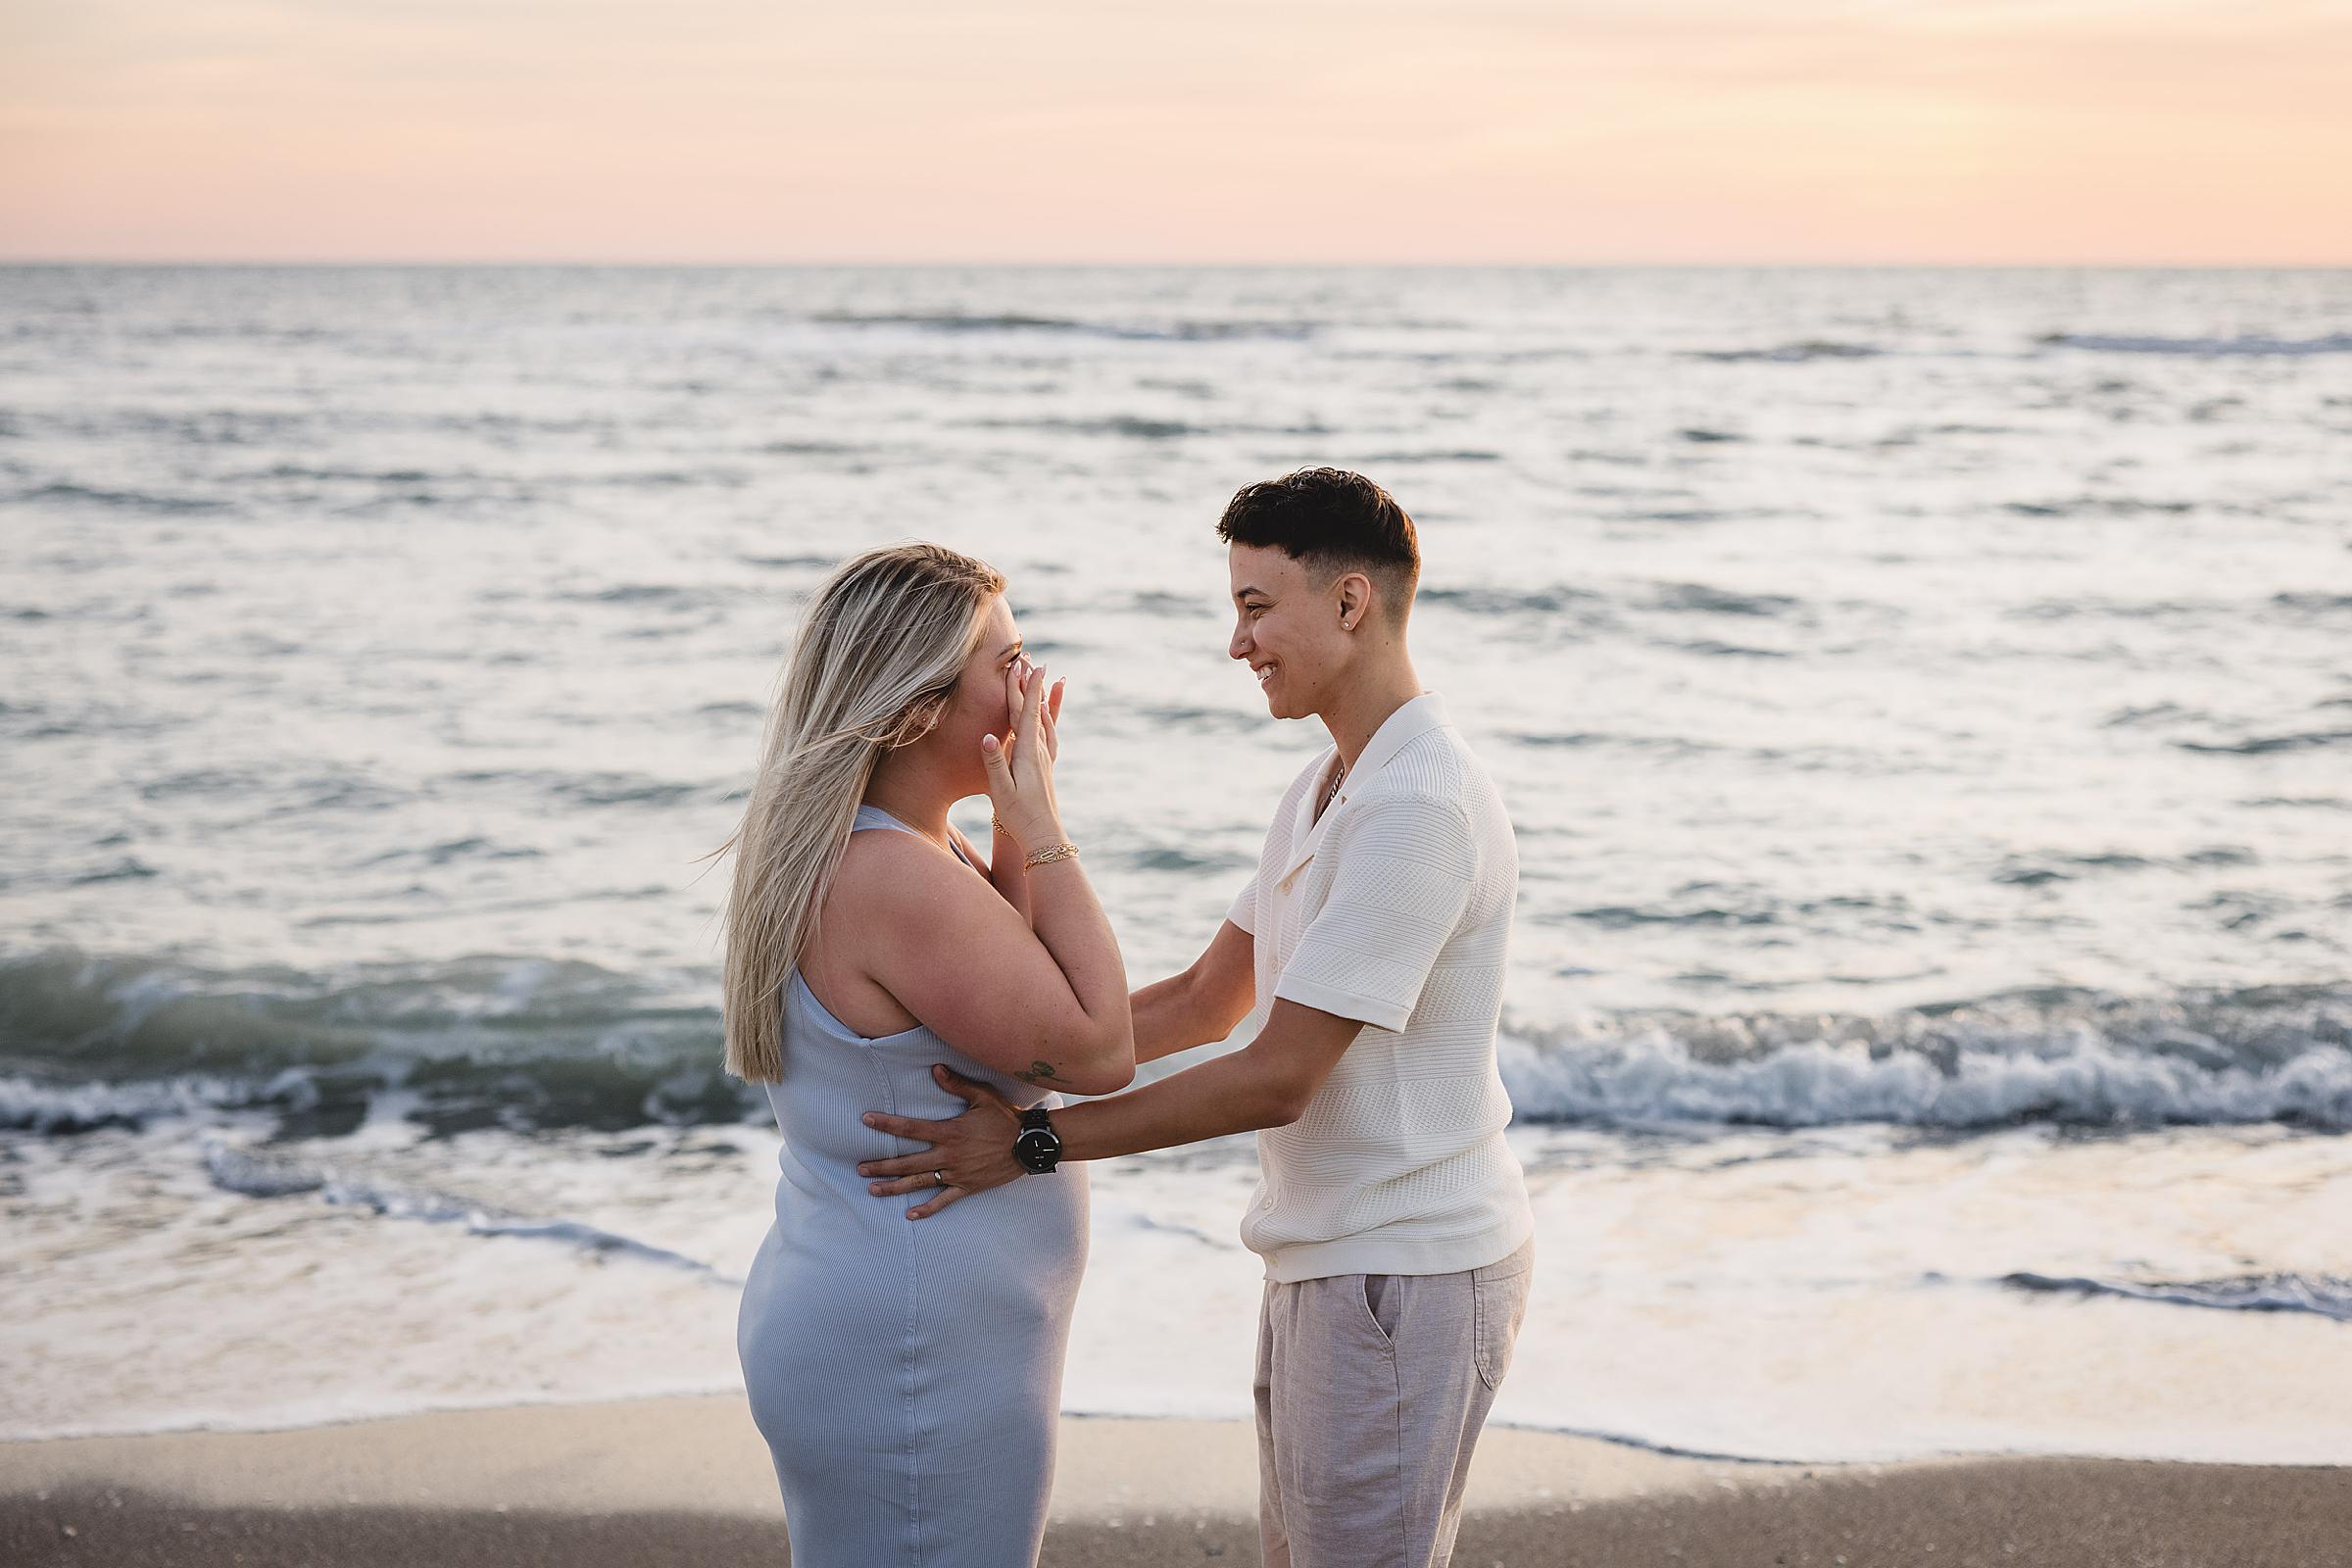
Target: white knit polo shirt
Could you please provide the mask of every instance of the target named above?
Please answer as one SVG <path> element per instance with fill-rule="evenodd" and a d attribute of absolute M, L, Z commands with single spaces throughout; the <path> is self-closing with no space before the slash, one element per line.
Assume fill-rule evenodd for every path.
<path fill-rule="evenodd" d="M 1265 840 L 1258 870 L 1227 914 L 1254 939 L 1255 1030 L 1278 998 L 1366 1024 L 1296 1123 L 1258 1133 L 1262 1181 L 1242 1225 L 1242 1237 L 1279 1283 L 1352 1273 L 1425 1275 L 1473 1269 L 1507 1257 L 1535 1228 L 1522 1170 L 1502 1136 L 1512 1110 L 1496 1067 L 1495 1037 L 1517 881 L 1516 844 L 1499 794 L 1431 692 L 1400 706 L 1374 734 L 1320 820 L 1313 809 L 1337 763 L 1337 749 L 1325 750 L 1287 791 Z"/>

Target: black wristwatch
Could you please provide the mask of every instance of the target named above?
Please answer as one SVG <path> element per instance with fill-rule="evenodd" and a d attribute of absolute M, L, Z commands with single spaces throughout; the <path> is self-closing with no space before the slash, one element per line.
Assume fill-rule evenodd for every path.
<path fill-rule="evenodd" d="M 1048 1112 L 1042 1105 L 1025 1110 L 1021 1118 L 1021 1129 L 1014 1141 L 1013 1154 L 1024 1169 L 1032 1173 L 1053 1173 L 1061 1157 L 1062 1142 L 1051 1125 Z"/>

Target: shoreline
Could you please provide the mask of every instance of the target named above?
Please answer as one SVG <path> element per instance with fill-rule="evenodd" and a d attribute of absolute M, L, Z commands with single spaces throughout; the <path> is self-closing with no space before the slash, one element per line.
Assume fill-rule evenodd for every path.
<path fill-rule="evenodd" d="M 740 1396 L 708 1396 L 434 1412 L 264 1432 L 189 1432 L 0 1443 L 0 1560 L 29 1564 L 434 1564 L 773 1563 L 785 1559 L 785 1529 L 766 1453 Z M 1950 1458 L 1838 1465 L 1695 1458 L 1530 1429 L 1492 1428 L 1480 1442 L 1456 1561 L 1461 1565 L 1675 1561 L 1689 1568 L 1865 1568 L 1871 1564 L 2139 1564 L 2311 1568 L 2352 1552 L 2352 1468 L 2070 1458 Z M 1098 1568 L 1256 1560 L 1254 1435 L 1239 1421 L 1064 1417 L 1051 1526 L 1041 1564 Z"/>

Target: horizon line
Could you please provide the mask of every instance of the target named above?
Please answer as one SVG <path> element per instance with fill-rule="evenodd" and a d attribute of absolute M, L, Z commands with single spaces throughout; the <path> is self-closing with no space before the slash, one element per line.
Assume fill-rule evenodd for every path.
<path fill-rule="evenodd" d="M 777 270 L 1652 270 L 2296 271 L 2352 271 L 2352 256 L 2340 261 L 2152 260 L 2145 261 L 2016 260 L 1797 261 L 1723 260 L 1502 261 L 1254 260 L 820 259 L 695 260 L 635 258 L 274 257 L 0 256 L 0 268 L 135 268 L 441 269 Z"/>

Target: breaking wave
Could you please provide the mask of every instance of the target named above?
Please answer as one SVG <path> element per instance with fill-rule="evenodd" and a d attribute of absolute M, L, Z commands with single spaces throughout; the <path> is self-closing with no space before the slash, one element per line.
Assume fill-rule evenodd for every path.
<path fill-rule="evenodd" d="M 1501 1046 L 1505 1078 L 1520 1117 L 1607 1124 L 1689 1122 L 1797 1127 L 1867 1121 L 1973 1130 L 2035 1121 L 2103 1126 L 2287 1122 L 2329 1131 L 2352 1130 L 2352 994 L 2329 988 L 2277 988 L 2154 1000 L 2042 992 L 1879 1016 L 1623 1016 L 1571 1028 L 1517 1028 Z"/>
<path fill-rule="evenodd" d="M 628 976 L 577 961 L 508 957 L 359 966 L 327 976 L 277 969 L 219 971 L 169 960 L 53 951 L 0 958 L 0 1127 L 59 1136 L 166 1119 L 264 1115 L 285 1136 L 338 1137 L 386 1112 L 442 1135 L 484 1127 L 595 1129 L 760 1122 L 768 1114 L 762 1096 L 722 1071 L 716 974 L 695 970 Z M 2076 991 L 2021 993 L 1880 1015 L 1632 1013 L 1555 1024 L 1513 1022 L 1501 1040 L 1501 1067 L 1522 1120 L 1601 1124 L 1706 1123 L 1798 1127 L 1868 1121 L 1972 1130 L 2034 1121 L 2105 1126 L 2281 1122 L 2333 1131 L 2352 1130 L 2352 989 L 2303 986 L 2133 998 Z"/>

